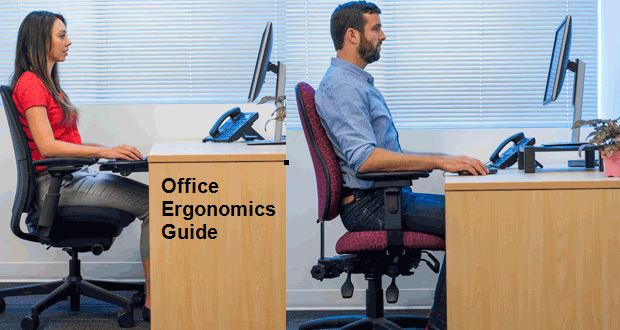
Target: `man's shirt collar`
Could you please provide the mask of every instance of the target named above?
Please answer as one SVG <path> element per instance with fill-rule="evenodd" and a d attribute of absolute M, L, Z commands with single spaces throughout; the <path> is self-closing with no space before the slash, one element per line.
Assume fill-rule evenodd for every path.
<path fill-rule="evenodd" d="M 331 66 L 341 68 L 353 74 L 363 80 L 374 86 L 374 78 L 369 73 L 353 64 L 345 60 L 338 58 L 331 58 Z"/>

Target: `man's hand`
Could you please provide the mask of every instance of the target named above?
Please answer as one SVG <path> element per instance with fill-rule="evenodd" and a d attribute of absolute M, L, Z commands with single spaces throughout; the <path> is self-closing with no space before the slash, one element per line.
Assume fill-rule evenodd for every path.
<path fill-rule="evenodd" d="M 99 154 L 99 157 L 104 158 L 114 159 L 133 160 L 141 160 L 143 157 L 141 153 L 135 147 L 128 145 L 121 145 L 110 148 L 103 149 Z"/>
<path fill-rule="evenodd" d="M 455 172 L 466 171 L 473 175 L 485 175 L 489 172 L 482 162 L 477 159 L 465 156 L 444 156 L 438 158 L 437 168 L 444 171 L 449 172 Z"/>

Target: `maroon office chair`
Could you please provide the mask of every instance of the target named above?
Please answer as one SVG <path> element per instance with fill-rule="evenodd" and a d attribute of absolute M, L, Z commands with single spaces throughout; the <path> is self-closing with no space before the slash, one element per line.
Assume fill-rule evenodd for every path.
<path fill-rule="evenodd" d="M 412 180 L 428 177 L 429 172 L 386 172 L 357 174 L 358 179 L 375 181 L 375 188 L 384 190 L 386 230 L 382 231 L 348 232 L 341 237 L 336 244 L 336 252 L 340 255 L 326 258 L 324 254 L 324 222 L 335 218 L 339 213 L 342 183 L 341 174 L 336 155 L 319 118 L 314 100 L 315 92 L 311 85 L 301 82 L 295 88 L 299 114 L 315 171 L 318 196 L 318 219 L 321 235 L 320 259 L 311 271 L 313 278 L 320 280 L 338 277 L 344 272 L 347 277 L 341 289 L 342 298 L 351 298 L 354 290 L 351 280 L 351 274 L 363 274 L 368 282 L 366 293 L 366 316 L 352 316 L 332 317 L 309 321 L 300 326 L 300 330 L 340 327 L 344 329 L 397 329 L 401 327 L 426 327 L 428 318 L 409 316 L 384 316 L 382 276 L 386 275 L 392 278 L 391 284 L 386 291 L 386 302 L 395 304 L 398 299 L 398 289 L 395 283 L 395 278 L 400 275 L 412 275 L 422 260 L 437 274 L 439 270 L 439 262 L 426 250 L 445 250 L 445 243 L 443 239 L 429 234 L 402 230 L 401 201 L 401 188 L 412 184 Z M 429 259 L 422 258 L 422 254 L 426 255 Z"/>

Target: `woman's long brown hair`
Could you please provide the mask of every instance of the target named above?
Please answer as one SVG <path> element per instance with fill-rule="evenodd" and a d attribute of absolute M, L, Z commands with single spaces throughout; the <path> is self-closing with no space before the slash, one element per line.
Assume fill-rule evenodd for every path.
<path fill-rule="evenodd" d="M 50 76 L 47 71 L 47 53 L 51 50 L 52 28 L 55 21 L 59 18 L 66 26 L 66 21 L 62 15 L 53 13 L 46 11 L 33 11 L 25 17 L 20 26 L 18 33 L 15 60 L 15 65 L 11 83 L 11 88 L 14 90 L 18 80 L 24 72 L 31 71 L 42 81 L 47 90 L 62 109 L 63 117 L 63 122 L 65 125 L 73 123 L 77 120 L 78 114 L 77 108 L 72 105 L 69 98 L 60 86 L 57 66 L 57 62 L 53 67 Z"/>

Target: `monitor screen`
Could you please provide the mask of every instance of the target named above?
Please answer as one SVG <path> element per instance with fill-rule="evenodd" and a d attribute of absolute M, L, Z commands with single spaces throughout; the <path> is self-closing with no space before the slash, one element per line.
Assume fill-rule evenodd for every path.
<path fill-rule="evenodd" d="M 248 98 L 248 102 L 253 102 L 258 96 L 266 77 L 270 61 L 273 39 L 272 23 L 268 22 L 264 30 L 261 41 L 260 47 L 258 53 Z"/>
<path fill-rule="evenodd" d="M 565 18 L 556 30 L 553 49 L 551 57 L 543 103 L 545 105 L 556 100 L 560 93 L 566 72 L 569 60 L 571 37 L 571 16 L 566 16 Z"/>

